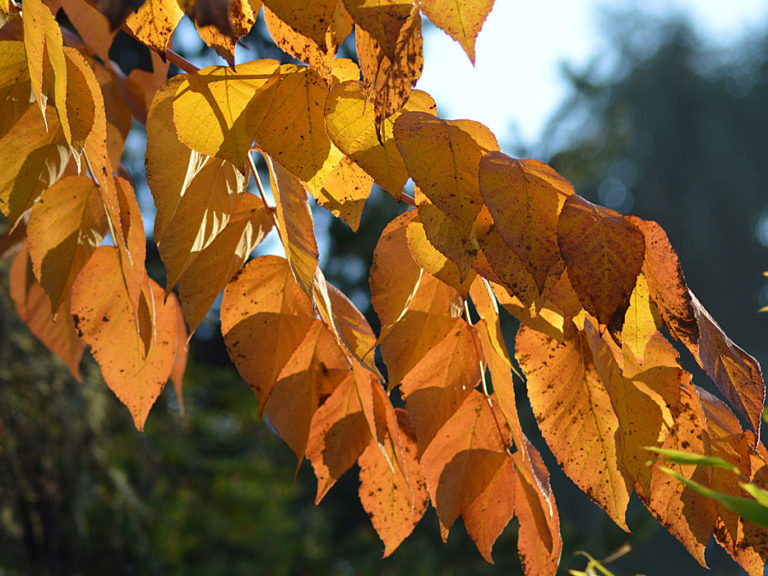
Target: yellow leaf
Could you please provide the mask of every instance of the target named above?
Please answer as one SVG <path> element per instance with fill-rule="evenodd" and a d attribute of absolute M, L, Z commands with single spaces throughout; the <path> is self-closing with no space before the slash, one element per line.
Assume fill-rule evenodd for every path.
<path fill-rule="evenodd" d="M 200 252 L 183 275 L 179 278 L 178 287 L 182 309 L 191 331 L 194 332 L 221 291 L 230 280 L 241 268 L 251 253 L 270 231 L 273 225 L 273 213 L 259 198 L 247 192 L 241 196 L 228 224 L 206 249 Z M 207 279 L 203 283 L 199 279 Z"/>
<path fill-rule="evenodd" d="M 61 5 L 70 21 L 88 49 L 105 63 L 110 61 L 109 50 L 118 30 L 112 27 L 106 17 L 92 4 L 78 0 L 60 0 Z"/>
<path fill-rule="evenodd" d="M 314 321 L 314 313 L 310 300 L 301 290 L 294 280 L 290 267 L 285 259 L 271 256 L 262 256 L 251 261 L 225 288 L 221 308 L 221 329 L 230 357 L 247 383 L 251 386 L 259 402 L 260 411 L 264 410 L 266 402 L 279 375 L 288 360 L 304 338 Z"/>
<path fill-rule="evenodd" d="M 81 381 L 79 363 L 85 346 L 78 336 L 69 311 L 69 294 L 63 303 L 66 307 L 63 313 L 55 315 L 48 296 L 41 285 L 34 278 L 25 245 L 15 257 L 10 270 L 9 291 L 19 317 L 26 323 L 30 330 L 44 345 L 61 359 L 75 378 Z"/>
<path fill-rule="evenodd" d="M 122 280 L 120 258 L 116 248 L 106 246 L 96 251 L 78 276 L 73 287 L 71 310 L 77 330 L 85 342 L 89 345 L 107 383 L 120 400 L 129 408 L 137 429 L 142 430 L 150 409 L 161 392 L 174 367 L 176 344 L 176 311 L 173 301 L 164 304 L 161 288 L 145 276 L 136 308 Z"/>
<path fill-rule="evenodd" d="M 229 2 L 228 24 L 232 34 L 225 34 L 214 24 L 201 25 L 196 22 L 198 32 L 205 43 L 214 50 L 232 66 L 235 66 L 234 55 L 236 42 L 248 33 L 254 24 L 261 6 L 260 0 L 234 0 Z"/>
<path fill-rule="evenodd" d="M 479 177 L 481 194 L 490 211 L 499 234 L 512 251 L 518 256 L 534 278 L 539 292 L 543 291 L 549 275 L 560 259 L 557 237 L 558 216 L 566 198 L 574 192 L 569 183 L 548 166 L 534 160 L 517 160 L 499 152 L 491 152 L 480 160 Z"/>
<path fill-rule="evenodd" d="M 0 138 L 15 124 L 30 105 L 31 88 L 26 59 L 26 54 L 23 42 L 3 41 L 0 44 L 0 108 L 3 112 L 0 116 Z"/>
<path fill-rule="evenodd" d="M 376 125 L 380 134 L 384 119 L 399 111 L 410 97 L 413 89 L 421 75 L 423 65 L 422 26 L 420 14 L 416 6 L 412 6 L 409 18 L 400 29 L 399 34 L 396 38 L 394 59 L 389 58 L 377 40 L 364 29 L 358 26 L 356 30 L 356 46 L 361 70 L 363 74 L 366 94 L 373 95 Z"/>
<path fill-rule="evenodd" d="M 239 167 L 245 167 L 248 153 L 254 138 L 250 117 L 253 99 L 268 86 L 273 78 L 277 79 L 278 62 L 271 60 L 257 60 L 239 65 L 235 71 L 227 67 L 214 66 L 205 68 L 194 74 L 185 74 L 179 83 L 173 105 L 174 111 L 174 122 L 179 140 L 194 150 L 229 161 Z"/>
<path fill-rule="evenodd" d="M 345 156 L 341 160 L 332 170 L 325 179 L 320 195 L 316 197 L 318 204 L 346 222 L 355 233 L 358 229 L 362 213 L 374 180 L 358 165 Z"/>
<path fill-rule="evenodd" d="M 571 195 L 566 201 L 559 218 L 558 235 L 561 254 L 567 266 L 568 278 L 585 309 L 596 316 L 601 324 L 607 325 L 620 313 L 619 320 L 623 320 L 629 299 L 643 264 L 645 246 L 643 233 L 628 220 L 612 210 L 595 205 L 576 195 Z"/>
<path fill-rule="evenodd" d="M 499 149 L 495 138 L 484 125 L 468 120 L 443 120 L 422 112 L 405 112 L 395 121 L 394 134 L 397 145 L 412 178 L 430 201 L 454 223 L 461 239 L 466 242 L 470 237 L 473 227 L 483 205 L 478 182 L 478 167 L 481 159 L 486 153 Z"/>
<path fill-rule="evenodd" d="M 473 64 L 475 63 L 475 42 L 486 18 L 492 9 L 495 0 L 421 0 L 420 8 L 433 24 L 447 32 L 453 39 L 459 42 Z"/>
<path fill-rule="evenodd" d="M 166 292 L 169 292 L 199 254 L 208 247 L 227 225 L 241 194 L 245 192 L 246 178 L 231 162 L 207 156 L 191 150 L 179 141 L 174 130 L 167 130 L 173 118 L 173 96 L 180 80 L 170 82 L 156 94 L 147 122 L 147 143 L 146 162 L 147 178 L 157 209 L 154 232 L 160 255 L 167 270 Z"/>
<path fill-rule="evenodd" d="M 181 19 L 183 13 L 176 0 L 146 0 L 137 11 L 130 14 L 125 21 L 125 25 L 138 40 L 158 53 L 164 55 L 172 36 L 174 30 Z"/>
<path fill-rule="evenodd" d="M 31 106 L 0 140 L 0 164 L 3 168 L 0 172 L 0 210 L 8 219 L 11 226 L 15 226 L 24 213 L 29 210 L 42 192 L 60 178 L 70 158 L 70 152 L 57 118 L 51 109 L 46 110 L 47 124 L 38 108 Z"/>
<path fill-rule="evenodd" d="M 402 30 L 407 24 L 412 11 L 413 4 L 412 0 L 344 0 L 344 5 L 356 23 L 358 30 L 363 29 L 379 44 L 384 55 L 392 61 L 396 60 L 397 56 L 398 41 Z"/>
<path fill-rule="evenodd" d="M 27 228 L 29 252 L 35 274 L 50 298 L 53 311 L 57 312 L 61 304 L 67 296 L 76 277 L 91 255 L 101 243 L 108 229 L 105 215 L 98 191 L 90 178 L 83 176 L 70 176 L 59 181 L 44 192 L 40 201 L 33 207 Z"/>
<path fill-rule="evenodd" d="M 397 114 L 384 120 L 381 133 L 377 133 L 375 114 L 359 82 L 344 82 L 333 87 L 326 101 L 325 112 L 325 121 L 328 135 L 339 149 L 372 176 L 377 184 L 386 190 L 398 200 L 401 196 L 403 188 L 410 176 L 393 138 L 393 127 Z M 416 89 L 405 104 L 404 109 L 410 111 L 420 111 L 436 114 L 435 104 L 429 95 Z"/>
<path fill-rule="evenodd" d="M 258 147 L 263 150 L 307 185 L 314 195 L 319 194 L 325 179 L 342 158 L 342 154 L 330 141 L 325 131 L 324 108 L 329 89 L 322 78 L 311 68 L 285 65 L 280 68 L 280 73 L 275 82 L 255 96 L 253 103 L 254 114 L 249 115 L 249 122 Z"/>
<path fill-rule="evenodd" d="M 516 357 L 526 377 L 530 402 L 543 436 L 565 473 L 622 528 L 627 530 L 625 513 L 632 487 L 631 482 L 622 465 L 621 445 L 617 440 L 619 422 L 611 404 L 610 396 L 596 369 L 588 343 L 583 335 L 571 325 L 566 329 L 564 342 L 559 342 L 523 326 L 516 336 Z"/>
<path fill-rule="evenodd" d="M 276 212 L 279 225 L 279 232 L 291 269 L 298 284 L 310 298 L 313 298 L 313 289 L 315 282 L 315 275 L 318 268 L 318 250 L 314 232 L 314 224 L 306 193 L 299 179 L 284 169 L 277 161 L 266 156 L 270 172 L 271 185 L 276 204 Z"/>
<path fill-rule="evenodd" d="M 626 346 L 632 353 L 639 363 L 643 364 L 645 347 L 650 339 L 657 331 L 657 324 L 660 324 L 660 319 L 657 323 L 658 313 L 650 298 L 650 292 L 645 277 L 641 272 L 638 276 L 636 285 L 630 297 L 629 306 L 626 312 L 621 334 L 622 345 Z"/>
<path fill-rule="evenodd" d="M 47 102 L 51 96 L 57 111 L 62 131 L 67 142 L 73 141 L 67 114 L 67 65 L 65 60 L 61 30 L 49 8 L 40 0 L 30 0 L 23 5 L 24 42 L 27 54 L 27 61 L 32 89 L 41 111 L 45 113 Z M 49 73 L 52 80 L 52 86 L 47 79 Z"/>
<path fill-rule="evenodd" d="M 310 3 L 303 0 L 267 0 L 262 3 L 285 23 L 298 33 L 312 40 L 319 46 L 324 46 L 328 28 L 339 0 L 314 0 Z"/>

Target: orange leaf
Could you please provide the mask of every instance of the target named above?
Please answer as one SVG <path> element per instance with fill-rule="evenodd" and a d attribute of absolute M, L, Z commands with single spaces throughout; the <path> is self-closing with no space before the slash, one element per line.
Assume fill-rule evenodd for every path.
<path fill-rule="evenodd" d="M 645 247 L 643 234 L 631 222 L 612 210 L 595 205 L 574 194 L 567 199 L 560 215 L 558 226 L 559 248 L 567 266 L 568 278 L 585 309 L 597 317 L 601 324 L 608 325 L 618 312 L 622 320 L 638 275 L 642 267 Z"/>
<path fill-rule="evenodd" d="M 431 345 L 403 377 L 400 384 L 419 445 L 419 450 L 422 454 L 442 428 L 471 393 L 480 381 L 480 358 L 478 354 L 478 346 L 471 327 L 461 318 L 456 318 L 449 333 L 439 340 L 432 340 Z"/>
<path fill-rule="evenodd" d="M 106 63 L 110 61 L 109 50 L 118 30 L 112 27 L 106 17 L 98 11 L 96 7 L 89 3 L 81 0 L 60 0 L 61 5 L 70 21 L 88 49 Z"/>
<path fill-rule="evenodd" d="M 122 279 L 119 255 L 113 247 L 102 247 L 95 252 L 78 276 L 73 286 L 71 310 L 77 330 L 85 342 L 89 345 L 107 383 L 120 400 L 129 408 L 137 429 L 142 430 L 149 411 L 162 390 L 174 367 L 176 343 L 176 311 L 173 303 L 163 303 L 162 289 L 145 275 L 136 309 Z"/>
<path fill-rule="evenodd" d="M 493 6 L 495 0 L 421 0 L 420 8 L 432 23 L 446 32 L 455 40 L 459 42 L 473 64 L 475 63 L 475 42 L 486 18 Z"/>
<path fill-rule="evenodd" d="M 333 485 L 357 460 L 371 441 L 372 435 L 362 407 L 354 375 L 350 374 L 336 388 L 328 399 L 319 407 L 312 420 L 310 434 L 305 455 L 311 462 L 318 481 L 318 489 L 315 502 L 319 502 Z"/>
<path fill-rule="evenodd" d="M 4 135 L 19 119 L 30 106 L 30 100 L 31 87 L 27 64 L 25 48 L 23 42 L 11 41 L 0 41 L 0 108 L 4 112 L 0 116 L 0 138 Z"/>
<path fill-rule="evenodd" d="M 192 332 L 196 329 L 215 300 L 224 287 L 241 268 L 251 253 L 270 231 L 273 225 L 273 216 L 271 210 L 266 207 L 261 199 L 251 194 L 247 193 L 240 196 L 239 201 L 228 224 L 206 249 L 200 252 L 184 274 L 179 279 L 178 288 L 183 312 Z M 199 279 L 207 279 L 203 283 Z"/>
<path fill-rule="evenodd" d="M 176 342 L 175 347 L 174 362 L 170 377 L 174 387 L 181 412 L 183 413 L 184 409 L 183 395 L 182 391 L 183 387 L 183 379 L 186 368 L 188 356 L 188 335 L 181 307 L 175 295 L 171 294 L 169 298 L 173 303 L 176 313 Z"/>
<path fill-rule="evenodd" d="M 397 199 L 401 196 L 403 188 L 410 176 L 393 138 L 393 125 L 398 116 L 394 115 L 384 120 L 380 132 L 377 131 L 375 113 L 369 104 L 360 82 L 350 81 L 333 86 L 325 104 L 325 122 L 328 135 L 334 144 L 346 155 L 373 177 L 374 181 Z M 404 110 L 435 113 L 435 103 L 429 95 L 416 89 L 404 105 Z"/>
<path fill-rule="evenodd" d="M 486 397 L 473 390 L 428 447 L 421 458 L 421 464 L 424 471 L 430 496 L 438 514 L 444 539 L 455 520 L 486 491 L 509 456 L 506 451 L 510 440 L 503 435 L 498 426 L 500 416 L 495 415 Z"/>
<path fill-rule="evenodd" d="M 303 339 L 282 368 L 266 405 L 265 411 L 272 425 L 298 457 L 299 463 L 303 460 L 309 437 L 311 421 L 318 408 L 333 392 L 336 387 L 350 372 L 349 364 L 330 333 L 321 321 L 314 320 Z"/>
<path fill-rule="evenodd" d="M 226 20 L 228 33 L 225 33 L 214 24 L 202 25 L 196 21 L 196 27 L 202 40 L 232 66 L 234 66 L 235 44 L 240 38 L 248 33 L 254 24 L 261 6 L 260 0 L 231 0 L 223 8 L 228 8 L 228 12 L 222 20 Z"/>
<path fill-rule="evenodd" d="M 262 256 L 251 261 L 225 288 L 221 308 L 221 327 L 228 353 L 242 376 L 255 392 L 262 411 L 284 366 L 306 335 L 314 320 L 314 314 L 311 303 L 295 282 L 286 260 L 278 257 Z"/>
<path fill-rule="evenodd" d="M 410 533 L 425 513 L 428 503 L 428 496 L 424 475 L 417 461 L 417 447 L 406 411 L 396 410 L 398 430 L 397 436 L 383 446 L 372 440 L 359 458 L 360 472 L 359 498 L 379 536 L 385 545 L 384 557 L 389 556 Z"/>
<path fill-rule="evenodd" d="M 54 316 L 50 300 L 41 285 L 37 283 L 32 273 L 32 267 L 28 257 L 28 253 L 25 245 L 14 259 L 10 271 L 10 294 L 20 318 L 27 324 L 30 330 L 43 344 L 63 361 L 76 379 L 81 380 L 79 365 L 85 345 L 79 338 L 71 317 L 67 311 L 61 314 Z M 63 304 L 69 306 L 69 294 Z"/>
<path fill-rule="evenodd" d="M 518 480 L 515 489 L 515 514 L 519 521 L 518 542 L 518 550 L 524 572 L 528 576 L 554 576 L 559 564 L 562 548 L 558 511 L 555 505 L 549 482 L 549 475 L 539 453 L 533 445 L 527 442 L 525 454 L 530 454 L 530 458 L 523 458 L 520 450 L 512 455 L 518 474 Z"/>
<path fill-rule="evenodd" d="M 617 439 L 619 424 L 608 393 L 596 370 L 586 338 L 570 324 L 566 326 L 564 342 L 559 342 L 523 326 L 516 336 L 516 357 L 526 377 L 530 402 L 543 436 L 565 473 L 622 528 L 626 530 L 625 513 L 632 487 L 630 480 L 622 466 L 621 446 Z"/>
<path fill-rule="evenodd" d="M 754 431 L 759 436 L 765 399 L 765 387 L 760 366 L 755 359 L 731 341 L 692 293 L 691 294 L 692 305 L 699 328 L 699 344 L 695 346 L 688 342 L 684 342 L 695 356 L 697 360 L 732 406 L 747 420 Z"/>
<path fill-rule="evenodd" d="M 397 59 L 398 40 L 403 29 L 407 24 L 412 11 L 413 4 L 412 0 L 344 0 L 344 5 L 354 20 L 359 30 L 363 29 L 379 44 L 384 55 L 392 61 Z"/>
<path fill-rule="evenodd" d="M 657 325 L 661 324 L 657 310 L 651 299 L 648 284 L 645 275 L 640 273 L 637 278 L 637 283 L 630 297 L 630 301 L 625 316 L 621 334 L 621 341 L 631 352 L 641 365 L 644 360 L 645 348 L 650 340 L 657 332 Z"/>
<path fill-rule="evenodd" d="M 107 224 L 100 196 L 92 180 L 85 176 L 71 176 L 60 180 L 45 191 L 40 201 L 34 205 L 27 228 L 29 250 L 35 275 L 50 297 L 53 311 L 57 312 L 61 304 L 67 297 L 74 280 L 91 255 L 101 243 L 107 231 Z"/>
<path fill-rule="evenodd" d="M 548 166 L 534 160 L 516 160 L 500 152 L 491 152 L 480 160 L 479 174 L 480 190 L 492 216 L 497 230 L 507 245 L 520 259 L 533 276 L 539 292 L 543 292 L 548 277 L 560 258 L 557 237 L 558 216 L 567 197 L 573 194 L 573 189 L 568 182 Z"/>

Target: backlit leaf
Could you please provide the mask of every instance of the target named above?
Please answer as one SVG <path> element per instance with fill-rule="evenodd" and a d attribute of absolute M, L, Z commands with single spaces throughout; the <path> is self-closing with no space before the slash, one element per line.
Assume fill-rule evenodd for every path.
<path fill-rule="evenodd" d="M 4 166 L 0 174 L 0 209 L 13 227 L 44 190 L 56 182 L 61 176 L 70 158 L 70 151 L 53 110 L 46 110 L 47 125 L 39 109 L 31 106 L 0 140 L 0 165 Z"/>
<path fill-rule="evenodd" d="M 339 149 L 372 176 L 377 184 L 399 199 L 406 182 L 410 176 L 393 138 L 393 127 L 397 114 L 384 120 L 380 133 L 377 133 L 375 114 L 359 82 L 347 82 L 333 86 L 325 105 L 325 121 L 328 135 Z M 435 114 L 435 103 L 428 94 L 415 90 L 404 105 L 404 110 L 420 111 Z"/>
<path fill-rule="evenodd" d="M 107 246 L 97 250 L 77 277 L 72 292 L 71 312 L 78 332 L 91 349 L 108 385 L 131 412 L 137 429 L 141 430 L 152 406 L 169 378 L 175 362 L 176 336 L 176 311 L 173 301 L 164 304 L 161 288 L 145 276 L 136 309 L 122 279 L 119 254 L 115 248 Z"/>
<path fill-rule="evenodd" d="M 428 503 L 428 496 L 425 479 L 417 460 L 417 448 L 414 435 L 404 410 L 396 410 L 399 430 L 397 436 L 397 445 L 401 448 L 396 455 L 392 443 L 387 443 L 383 448 L 386 452 L 386 458 L 382 451 L 382 447 L 376 442 L 370 442 L 359 458 L 360 472 L 360 483 L 359 496 L 362 504 L 379 536 L 385 544 L 384 558 L 389 556 L 410 533 L 425 513 Z M 394 464 L 400 461 L 402 468 Z"/>
<path fill-rule="evenodd" d="M 225 6 L 217 5 L 218 9 L 228 9 L 226 13 L 212 23 L 204 24 L 196 18 L 196 25 L 198 32 L 205 43 L 213 49 L 233 67 L 235 63 L 234 57 L 235 45 L 239 38 L 248 34 L 255 22 L 261 6 L 261 0 L 230 0 Z M 226 22 L 226 27 L 220 27 L 216 25 L 220 21 Z"/>
<path fill-rule="evenodd" d="M 443 120 L 422 112 L 405 112 L 395 121 L 394 132 L 397 145 L 413 180 L 434 205 L 447 215 L 455 226 L 462 240 L 468 240 L 476 219 L 480 213 L 483 203 L 478 184 L 478 167 L 481 159 L 485 154 L 499 148 L 495 138 L 484 125 L 468 120 Z"/>
<path fill-rule="evenodd" d="M 324 180 L 322 189 L 316 199 L 318 204 L 346 222 L 353 231 L 357 232 L 365 204 L 371 190 L 373 179 L 358 165 L 345 156 L 333 169 Z"/>
<path fill-rule="evenodd" d="M 542 292 L 550 272 L 560 259 L 557 237 L 558 215 L 567 197 L 574 193 L 569 183 L 548 166 L 534 160 L 517 160 L 499 152 L 491 152 L 480 160 L 479 177 L 481 194 L 491 213 L 497 230 L 509 248 L 520 258 L 535 280 L 538 290 Z"/>
<path fill-rule="evenodd" d="M 407 25 L 413 6 L 413 2 L 409 0 L 344 0 L 344 5 L 354 19 L 359 31 L 363 29 L 379 44 L 384 55 L 392 61 L 397 59 L 398 40 L 402 30 Z"/>
<path fill-rule="evenodd" d="M 0 118 L 0 138 L 4 135 L 18 120 L 31 103 L 31 88 L 27 65 L 25 48 L 23 42 L 3 41 L 0 44 L 0 109 L 4 110 Z"/>
<path fill-rule="evenodd" d="M 100 196 L 92 180 L 85 176 L 71 176 L 62 179 L 45 191 L 41 199 L 33 208 L 27 227 L 29 252 L 35 274 L 51 299 L 51 305 L 54 312 L 58 311 L 60 305 L 67 296 L 76 276 L 99 245 L 107 232 L 107 224 Z"/>
<path fill-rule="evenodd" d="M 326 33 L 333 16 L 334 11 L 339 0 L 315 0 L 308 2 L 301 0 L 265 0 L 262 4 L 297 32 L 311 39 L 319 46 L 325 45 Z"/>
<path fill-rule="evenodd" d="M 138 11 L 131 13 L 125 21 L 125 25 L 138 40 L 160 54 L 164 55 L 172 36 L 173 32 L 183 15 L 181 8 L 176 0 L 145 0 Z"/>
<path fill-rule="evenodd" d="M 389 49 L 381 46 L 377 40 L 361 27 L 356 28 L 356 46 L 361 70 L 363 74 L 366 94 L 373 96 L 376 126 L 380 134 L 384 119 L 401 110 L 421 75 L 423 64 L 423 49 L 421 16 L 417 8 L 413 5 L 409 17 L 399 30 L 394 47 L 395 58 L 386 55 Z"/>
<path fill-rule="evenodd" d="M 421 0 L 420 8 L 432 23 L 446 32 L 455 40 L 459 42 L 473 64 L 475 60 L 475 42 L 486 18 L 493 6 L 495 0 Z"/>
<path fill-rule="evenodd" d="M 41 285 L 35 279 L 25 246 L 14 258 L 10 271 L 9 291 L 19 317 L 26 323 L 30 330 L 43 344 L 63 361 L 71 373 L 78 381 L 81 379 L 79 365 L 85 345 L 79 338 L 68 309 L 55 316 L 48 296 Z M 69 294 L 63 304 L 68 308 Z"/>
<path fill-rule="evenodd" d="M 573 195 L 567 199 L 560 215 L 558 227 L 559 248 L 567 266 L 568 278 L 585 309 L 597 317 L 601 324 L 607 325 L 619 312 L 622 320 L 643 262 L 645 248 L 644 235 L 630 221 L 613 211 L 590 203 L 579 196 Z"/>
<path fill-rule="evenodd" d="M 625 316 L 621 336 L 622 344 L 630 350 L 639 363 L 643 364 L 645 347 L 650 339 L 657 331 L 657 323 L 660 324 L 657 310 L 651 300 L 649 288 L 645 277 L 641 272 L 638 276 L 636 285 L 630 297 L 630 301 Z"/>
<path fill-rule="evenodd" d="M 335 388 L 350 373 L 349 364 L 330 333 L 320 320 L 314 320 L 304 338 L 281 369 L 265 407 L 265 412 L 280 436 L 296 454 L 301 463 L 307 447 L 312 419 L 320 404 L 331 395 Z"/>
<path fill-rule="evenodd" d="M 314 320 L 314 313 L 310 301 L 296 283 L 286 259 L 272 256 L 263 256 L 253 260 L 226 286 L 221 306 L 221 329 L 228 352 L 241 375 L 254 391 L 262 411 L 284 366 L 306 335 Z"/>
<path fill-rule="evenodd" d="M 425 451 L 421 459 L 422 467 L 425 473 L 428 489 L 439 518 L 444 537 L 456 519 L 482 495 L 509 457 L 507 451 L 508 439 L 498 425 L 502 418 L 495 414 L 486 398 L 479 392 L 473 390 Z"/>
<path fill-rule="evenodd" d="M 117 32 L 106 17 L 91 3 L 80 0 L 60 0 L 61 5 L 70 21 L 77 31 L 86 46 L 105 63 L 110 61 L 109 50 Z"/>
<path fill-rule="evenodd" d="M 526 377 L 529 399 L 544 438 L 566 474 L 621 527 L 626 530 L 625 513 L 632 487 L 631 483 L 622 466 L 621 446 L 616 437 L 620 426 L 608 393 L 597 372 L 587 340 L 571 326 L 565 331 L 565 341 L 559 342 L 523 326 L 516 336 L 516 357 Z"/>
<path fill-rule="evenodd" d="M 273 225 L 273 215 L 271 210 L 265 206 L 262 200 L 251 194 L 248 193 L 241 195 L 227 226 L 217 236 L 210 245 L 200 252 L 184 274 L 179 278 L 178 287 L 183 313 L 191 332 L 194 332 L 219 294 L 225 286 L 241 268 L 251 253 L 270 231 Z M 201 277 L 207 281 L 201 282 Z"/>
<path fill-rule="evenodd" d="M 256 95 L 265 88 L 276 75 L 279 65 L 275 60 L 261 59 L 239 65 L 235 71 L 228 67 L 213 66 L 204 68 L 196 73 L 184 75 L 178 86 L 173 104 L 175 125 L 179 140 L 194 150 L 207 155 L 227 160 L 239 167 L 245 167 L 248 153 L 254 137 L 249 117 L 251 103 Z"/>

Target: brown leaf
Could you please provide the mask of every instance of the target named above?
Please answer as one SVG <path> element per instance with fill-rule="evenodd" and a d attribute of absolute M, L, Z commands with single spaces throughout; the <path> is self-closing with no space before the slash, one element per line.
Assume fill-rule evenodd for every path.
<path fill-rule="evenodd" d="M 381 46 L 378 41 L 363 28 L 356 26 L 356 46 L 361 70 L 363 74 L 366 94 L 373 97 L 377 132 L 381 135 L 383 120 L 401 110 L 421 75 L 423 64 L 422 28 L 421 17 L 417 7 L 413 6 L 407 21 L 401 26 L 394 47 L 394 58 L 387 56 L 388 49 Z"/>
<path fill-rule="evenodd" d="M 645 249 L 644 235 L 630 221 L 613 211 L 590 203 L 579 196 L 573 195 L 567 199 L 560 215 L 558 226 L 558 237 L 561 254 L 567 266 L 568 277 L 584 308 L 597 317 L 601 324 L 608 325 L 618 312 L 622 321 L 643 262 Z"/>
<path fill-rule="evenodd" d="M 186 11 L 194 21 L 202 40 L 234 68 L 235 45 L 240 38 L 248 34 L 255 22 L 261 6 L 261 0 L 230 0 L 225 3 L 219 1 L 203 0 L 191 2 Z"/>
<path fill-rule="evenodd" d="M 68 312 L 69 304 L 69 293 L 63 303 L 67 309 L 61 314 L 55 315 L 48 296 L 41 285 L 35 280 L 25 245 L 15 257 L 10 269 L 9 291 L 19 317 L 26 323 L 30 330 L 43 344 L 63 361 L 73 376 L 79 381 L 81 380 L 79 365 L 85 345 L 79 338 L 71 317 Z"/>
<path fill-rule="evenodd" d="M 119 27 L 124 20 L 130 15 L 137 10 L 144 4 L 145 0 L 95 0 L 96 7 L 107 17 L 113 30 Z"/>

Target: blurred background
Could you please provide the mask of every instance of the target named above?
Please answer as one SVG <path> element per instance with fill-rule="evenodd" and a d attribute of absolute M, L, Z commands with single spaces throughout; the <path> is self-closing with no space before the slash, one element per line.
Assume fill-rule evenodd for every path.
<path fill-rule="evenodd" d="M 485 564 L 458 522 L 443 545 L 434 513 L 430 511 L 410 538 L 388 559 L 358 500 L 356 473 L 348 472 L 318 507 L 313 507 L 315 480 L 307 462 L 295 474 L 295 456 L 259 417 L 255 399 L 229 362 L 213 314 L 193 337 L 184 388 L 184 414 L 171 387 L 159 399 L 142 434 L 135 432 L 129 415 L 104 384 L 92 359 L 83 361 L 84 382 L 78 384 L 18 321 L 8 296 L 7 262 L 0 264 L 0 575 L 140 574 L 189 575 L 419 575 L 520 574 L 514 520 L 495 545 L 495 565 Z M 768 284 L 761 274 L 768 266 L 768 25 L 765 8 L 749 0 L 711 3 L 726 9 L 707 13 L 708 3 L 691 0 L 690 7 L 601 8 L 599 2 L 548 2 L 534 14 L 508 0 L 499 0 L 478 40 L 477 68 L 473 69 L 460 49 L 439 30 L 425 27 L 426 70 L 419 87 L 433 93 L 443 117 L 467 117 L 483 121 L 496 133 L 505 152 L 549 162 L 575 185 L 577 192 L 608 207 L 662 223 L 680 257 L 689 285 L 728 334 L 764 365 L 768 362 L 768 316 L 756 312 L 768 302 Z M 627 517 L 633 534 L 625 534 L 563 476 L 544 447 L 561 516 L 564 541 L 562 573 L 586 563 L 573 553 L 582 549 L 599 558 L 628 542 L 633 550 L 612 566 L 617 574 L 735 574 L 739 571 L 714 542 L 707 552 L 712 571 L 703 570 L 634 498 Z M 357 235 L 319 208 L 314 211 L 327 278 L 350 295 L 377 329 L 375 314 L 368 307 L 367 275 L 375 242 L 386 223 L 403 208 L 386 195 L 374 190 Z M 138 124 L 129 139 L 124 160 L 132 173 L 150 232 L 153 207 L 143 177 L 144 135 Z M 186 22 L 177 35 L 175 48 L 199 66 L 218 63 Z M 260 18 L 237 60 L 261 57 L 285 58 L 272 44 Z M 125 71 L 148 64 L 147 54 L 121 36 L 112 53 Z M 148 243 L 148 267 L 159 281 L 164 275 L 153 243 Z M 528 407 L 521 406 L 526 432 L 543 447 Z M 276 251 L 274 238 L 259 250 Z"/>

